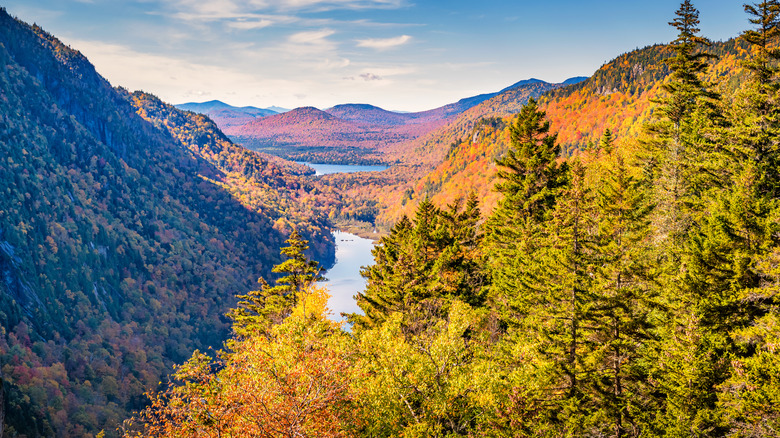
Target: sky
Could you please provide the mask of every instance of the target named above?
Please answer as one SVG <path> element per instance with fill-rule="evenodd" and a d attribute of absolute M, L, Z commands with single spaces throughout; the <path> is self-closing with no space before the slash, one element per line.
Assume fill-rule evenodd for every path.
<path fill-rule="evenodd" d="M 668 25 L 681 2 L 669 0 L 281 0 L 0 0 L 9 13 L 26 22 L 36 23 L 88 57 L 100 73 L 115 86 L 152 93 L 172 104 L 220 100 L 235 106 L 286 107 L 314 106 L 323 109 L 343 103 L 366 103 L 397 111 L 417 111 L 435 108 L 474 95 L 496 91 L 524 79 L 535 78 L 557 83 L 574 76 L 589 76 L 603 64 L 630 50 L 675 39 L 676 31 Z M 749 26 L 741 1 L 693 0 L 700 13 L 702 35 L 717 41 L 734 37 Z"/>

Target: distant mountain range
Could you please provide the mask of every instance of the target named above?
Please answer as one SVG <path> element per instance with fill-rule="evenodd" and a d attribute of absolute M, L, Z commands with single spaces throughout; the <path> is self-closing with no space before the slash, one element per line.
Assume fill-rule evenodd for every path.
<path fill-rule="evenodd" d="M 528 95 L 538 95 L 549 89 L 579 82 L 586 78 L 578 77 L 567 80 L 564 84 L 550 84 L 537 79 L 529 79 L 518 82 L 498 92 L 468 97 L 447 105 L 427 111 L 405 113 L 390 111 L 368 104 L 344 104 L 321 110 L 311 107 L 298 108 L 282 114 L 267 114 L 254 107 L 236 108 L 217 101 L 194 104 L 177 105 L 179 108 L 202 112 L 212 118 L 223 131 L 234 140 L 252 149 L 269 153 L 290 159 L 320 162 L 347 162 L 360 163 L 384 160 L 384 152 L 394 146 L 412 141 L 447 124 L 466 111 L 498 96 L 515 93 L 519 90 L 531 89 L 539 91 Z"/>
<path fill-rule="evenodd" d="M 175 105 L 176 108 L 205 115 L 212 119 L 219 127 L 236 126 L 246 124 L 259 117 L 263 117 L 283 113 L 290 110 L 275 106 L 267 108 L 259 108 L 251 106 L 239 107 L 235 107 L 218 100 L 198 103 L 193 102 Z"/>

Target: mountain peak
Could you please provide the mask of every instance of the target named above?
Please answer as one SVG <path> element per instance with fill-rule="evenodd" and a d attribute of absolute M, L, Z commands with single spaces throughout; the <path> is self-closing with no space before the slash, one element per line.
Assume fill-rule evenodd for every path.
<path fill-rule="evenodd" d="M 566 80 L 561 84 L 566 85 L 570 85 L 582 82 L 590 78 L 586 76 L 575 76 L 577 77 L 573 77 Z"/>
<path fill-rule="evenodd" d="M 539 79 L 533 78 L 529 78 L 531 79 L 522 80 L 511 85 L 499 91 L 499 93 L 516 88 L 529 85 L 536 84 L 547 84 L 547 82 Z"/>

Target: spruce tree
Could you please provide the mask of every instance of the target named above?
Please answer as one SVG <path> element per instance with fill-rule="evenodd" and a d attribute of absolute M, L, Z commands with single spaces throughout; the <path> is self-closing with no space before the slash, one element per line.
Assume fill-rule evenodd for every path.
<path fill-rule="evenodd" d="M 773 0 L 766 0 L 753 5 L 745 5 L 746 12 L 751 16 L 750 22 L 756 25 L 756 29 L 745 31 L 741 37 L 752 46 L 755 55 L 743 64 L 752 76 L 747 87 L 740 92 L 735 100 L 732 117 L 733 127 L 730 131 L 730 151 L 733 155 L 733 159 L 743 165 L 755 166 L 758 188 L 762 196 L 773 198 L 780 196 L 780 107 L 777 96 L 780 85 L 777 76 L 780 71 L 780 50 L 777 45 L 780 34 L 780 2 Z"/>
<path fill-rule="evenodd" d="M 705 283 L 696 279 L 709 279 L 718 273 L 716 267 L 700 262 L 706 254 L 701 245 L 700 232 L 711 216 L 706 200 L 718 193 L 725 180 L 723 159 L 719 142 L 724 123 L 719 103 L 719 97 L 703 79 L 708 67 L 707 61 L 714 57 L 706 52 L 709 41 L 699 35 L 698 12 L 689 0 L 684 0 L 670 25 L 678 30 L 678 37 L 671 45 L 676 54 L 667 62 L 672 72 L 669 83 L 664 86 L 667 97 L 659 101 L 658 113 L 662 116 L 649 126 L 650 140 L 646 142 L 650 151 L 648 163 L 656 208 L 652 218 L 657 237 L 657 262 L 662 270 L 659 280 L 662 294 L 660 300 L 666 310 L 658 326 L 659 343 L 651 344 L 657 356 L 653 362 L 652 377 L 664 401 L 655 426 L 673 435 L 697 434 L 711 436 L 723 433 L 714 387 L 723 381 L 728 361 L 722 356 L 729 351 L 707 319 L 715 301 Z"/>
<path fill-rule="evenodd" d="M 776 1 L 764 1 L 744 6 L 755 28 L 742 33 L 742 38 L 752 45 L 754 57 L 744 63 L 752 78 L 737 95 L 730 117 L 733 122 L 729 137 L 728 151 L 732 160 L 729 190 L 724 191 L 717 204 L 716 215 L 719 219 L 716 244 L 711 252 L 721 261 L 725 292 L 721 303 L 722 313 L 729 316 L 723 329 L 729 332 L 728 342 L 734 343 L 731 376 L 721 387 L 721 402 L 733 434 L 737 436 L 777 435 L 780 430 L 780 393 L 777 389 L 780 364 L 777 342 L 780 337 L 780 267 L 780 123 L 778 104 L 780 61 L 780 3 Z"/>
<path fill-rule="evenodd" d="M 523 359 L 519 365 L 526 384 L 531 388 L 529 396 L 532 404 L 542 407 L 540 414 L 545 425 L 560 436 L 581 434 L 587 429 L 587 408 L 590 404 L 587 389 L 592 375 L 588 367 L 588 361 L 593 351 L 592 328 L 588 320 L 593 304 L 592 274 L 593 270 L 592 249 L 594 232 L 592 193 L 585 185 L 585 168 L 576 160 L 571 167 L 571 183 L 559 190 L 555 207 L 548 215 L 548 219 L 534 237 L 538 248 L 524 266 L 524 275 L 534 280 L 525 282 L 523 294 L 513 300 L 513 316 L 505 341 L 514 346 L 513 351 L 521 350 Z"/>
<path fill-rule="evenodd" d="M 611 130 L 608 127 L 604 132 L 600 141 L 599 145 L 599 149 L 603 151 L 607 154 L 611 154 L 614 149 L 614 138 Z"/>
<path fill-rule="evenodd" d="M 359 329 L 374 327 L 380 324 L 394 312 L 409 313 L 430 298 L 447 302 L 457 299 L 475 306 L 483 305 L 486 280 L 481 255 L 481 233 L 477 230 L 480 216 L 476 197 L 471 195 L 464 208 L 461 200 L 457 201 L 443 210 L 437 207 L 427 198 L 419 204 L 413 220 L 404 216 L 391 230 L 388 236 L 383 237 L 372 251 L 375 263 L 362 269 L 361 273 L 367 280 L 366 290 L 356 296 L 356 300 L 365 315 L 349 315 L 349 320 Z"/>
<path fill-rule="evenodd" d="M 246 337 L 267 330 L 271 325 L 280 323 L 291 311 L 304 296 L 315 282 L 323 280 L 318 263 L 308 259 L 304 253 L 308 248 L 308 241 L 302 238 L 295 229 L 286 241 L 289 246 L 281 248 L 281 253 L 287 259 L 272 268 L 273 273 L 283 274 L 272 288 L 264 278 L 259 278 L 260 289 L 238 296 L 240 300 L 237 307 L 231 310 L 228 315 L 233 321 L 233 328 L 237 335 Z"/>
<path fill-rule="evenodd" d="M 657 205 L 656 226 L 663 236 L 677 253 L 671 256 L 678 258 L 690 229 L 695 226 L 702 208 L 699 202 L 701 195 L 719 180 L 717 172 L 709 167 L 713 161 L 711 156 L 714 152 L 715 123 L 722 119 L 717 106 L 719 95 L 712 91 L 712 85 L 702 79 L 708 68 L 708 61 L 716 56 L 705 51 L 710 44 L 709 40 L 699 35 L 699 13 L 689 0 L 685 0 L 676 12 L 676 18 L 668 24 L 678 30 L 678 36 L 670 45 L 675 55 L 667 60 L 671 73 L 669 82 L 662 85 L 667 97 L 658 100 L 657 119 L 646 126 L 650 136 L 644 140 L 648 148 L 648 166 L 656 193 Z"/>
<path fill-rule="evenodd" d="M 594 302 L 589 320 L 592 327 L 595 344 L 591 367 L 595 375 L 588 390 L 592 393 L 594 417 L 602 419 L 611 430 L 611 436 L 637 436 L 648 422 L 647 407 L 657 407 L 657 402 L 652 394 L 647 363 L 647 344 L 654 342 L 654 314 L 657 310 L 654 280 L 656 275 L 651 263 L 651 234 L 649 217 L 653 207 L 646 188 L 640 179 L 635 177 L 619 151 L 608 158 L 605 169 L 597 178 L 595 204 L 597 227 L 594 249 Z M 602 433 L 610 433 L 605 426 Z"/>
<path fill-rule="evenodd" d="M 503 197 L 486 224 L 486 250 L 491 276 L 491 295 L 500 312 L 505 323 L 514 323 L 528 310 L 525 302 L 528 294 L 533 293 L 532 285 L 536 283 L 532 273 L 527 269 L 540 247 L 539 240 L 543 222 L 554 206 L 557 194 L 566 184 L 568 176 L 568 164 L 558 164 L 560 148 L 556 142 L 557 136 L 550 133 L 550 124 L 534 99 L 530 99 L 527 105 L 523 107 L 510 129 L 510 147 L 505 156 L 496 161 L 498 168 L 497 176 L 499 180 L 495 188 Z"/>

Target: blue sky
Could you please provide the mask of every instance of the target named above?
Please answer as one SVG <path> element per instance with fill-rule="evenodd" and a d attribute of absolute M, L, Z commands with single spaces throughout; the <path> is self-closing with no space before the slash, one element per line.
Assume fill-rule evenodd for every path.
<path fill-rule="evenodd" d="M 145 0 L 0 0 L 10 13 L 27 22 L 35 22 L 87 56 L 112 84 L 151 92 L 172 103 L 218 99 L 234 105 L 298 107 L 307 105 L 324 108 L 343 103 L 370 103 L 391 110 L 417 111 L 437 107 L 472 95 L 496 91 L 522 79 L 533 77 L 556 83 L 573 76 L 588 75 L 619 54 L 654 43 L 669 42 L 676 34 L 668 24 L 680 2 L 665 0 L 528 1 L 519 0 Z M 741 1 L 693 0 L 700 12 L 702 34 L 714 40 L 733 38 L 748 26 Z"/>

